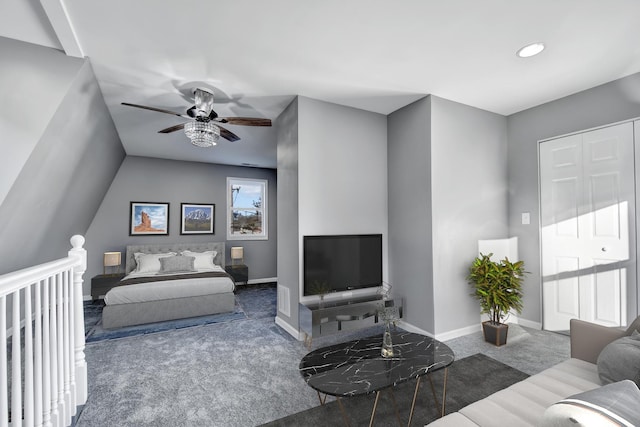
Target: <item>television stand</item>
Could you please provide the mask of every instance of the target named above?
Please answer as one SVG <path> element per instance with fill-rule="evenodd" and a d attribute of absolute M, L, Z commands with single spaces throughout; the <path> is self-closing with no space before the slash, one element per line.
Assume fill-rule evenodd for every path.
<path fill-rule="evenodd" d="M 309 348 L 313 338 L 349 330 L 361 329 L 379 323 L 379 311 L 385 307 L 397 307 L 400 319 L 402 316 L 402 300 L 384 299 L 379 295 L 369 296 L 342 300 L 322 301 L 307 305 L 299 303 L 299 321 L 301 332 L 305 333 L 305 343 Z"/>

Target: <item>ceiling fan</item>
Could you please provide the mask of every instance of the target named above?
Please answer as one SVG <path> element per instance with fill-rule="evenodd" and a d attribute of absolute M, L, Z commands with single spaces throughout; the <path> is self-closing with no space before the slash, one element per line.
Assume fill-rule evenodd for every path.
<path fill-rule="evenodd" d="M 232 142 L 240 140 L 237 135 L 220 125 L 224 124 L 250 126 L 272 126 L 271 119 L 260 118 L 240 117 L 219 117 L 217 113 L 213 110 L 214 94 L 211 90 L 204 88 L 195 88 L 193 92 L 194 94 L 195 105 L 187 109 L 185 114 L 178 113 L 171 111 L 158 108 L 123 102 L 122 105 L 155 111 L 189 119 L 192 119 L 188 122 L 162 129 L 157 133 L 170 133 L 182 129 L 194 145 L 202 147 L 211 147 L 215 145 L 220 136 Z"/>

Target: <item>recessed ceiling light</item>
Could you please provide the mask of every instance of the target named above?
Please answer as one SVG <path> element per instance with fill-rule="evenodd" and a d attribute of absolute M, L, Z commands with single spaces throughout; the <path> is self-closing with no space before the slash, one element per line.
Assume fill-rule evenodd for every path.
<path fill-rule="evenodd" d="M 524 58 L 530 57 L 538 54 L 543 51 L 545 47 L 544 43 L 540 42 L 535 42 L 537 43 L 532 43 L 523 47 L 516 52 L 517 56 Z"/>

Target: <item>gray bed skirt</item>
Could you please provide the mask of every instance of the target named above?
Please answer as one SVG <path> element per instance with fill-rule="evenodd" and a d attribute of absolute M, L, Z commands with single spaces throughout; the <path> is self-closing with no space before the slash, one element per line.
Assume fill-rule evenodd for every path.
<path fill-rule="evenodd" d="M 127 326 L 192 317 L 231 312 L 235 310 L 235 296 L 233 292 L 200 296 L 126 304 L 106 305 L 103 310 L 102 315 L 103 328 L 110 329 Z"/>

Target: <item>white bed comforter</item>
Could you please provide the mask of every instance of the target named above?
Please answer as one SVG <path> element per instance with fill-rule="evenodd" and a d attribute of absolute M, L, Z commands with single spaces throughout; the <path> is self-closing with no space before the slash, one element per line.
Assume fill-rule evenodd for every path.
<path fill-rule="evenodd" d="M 104 299 L 106 305 L 124 304 L 182 298 L 215 294 L 222 293 L 233 292 L 235 286 L 233 281 L 227 277 L 210 277 L 208 278 L 199 278 L 168 280 L 163 281 L 142 283 L 116 287 L 107 292 Z M 139 273 L 133 272 L 123 278 L 123 280 L 134 278 L 147 277 L 158 277 L 157 273 Z M 192 274 L 213 271 L 225 272 L 219 265 L 212 269 L 199 269 Z M 166 275 L 180 275 L 186 273 L 175 273 Z"/>

